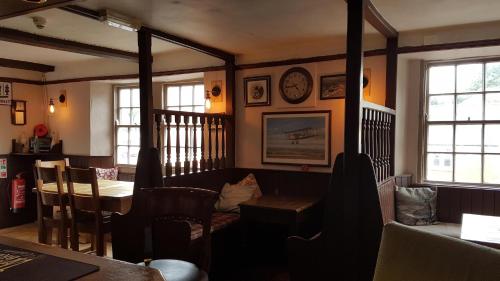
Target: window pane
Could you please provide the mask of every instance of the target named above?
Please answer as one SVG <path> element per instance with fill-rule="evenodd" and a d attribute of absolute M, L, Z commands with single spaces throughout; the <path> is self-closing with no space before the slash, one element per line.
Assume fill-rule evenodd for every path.
<path fill-rule="evenodd" d="M 122 107 L 130 107 L 130 89 L 126 88 L 124 89 L 119 89 L 119 106 Z"/>
<path fill-rule="evenodd" d="M 481 183 L 481 155 L 467 154 L 457 154 L 455 157 L 456 164 L 455 165 L 455 182 L 474 183 Z"/>
<path fill-rule="evenodd" d="M 128 145 L 128 128 L 118 128 L 117 135 L 117 144 L 120 145 Z"/>
<path fill-rule="evenodd" d="M 440 66 L 430 67 L 429 72 L 429 94 L 455 93 L 455 66 Z"/>
<path fill-rule="evenodd" d="M 131 112 L 131 124 L 134 125 L 140 125 L 140 109 L 138 108 L 133 108 Z"/>
<path fill-rule="evenodd" d="M 456 120 L 483 120 L 482 109 L 483 105 L 482 100 L 482 95 L 476 94 L 471 95 L 457 95 L 456 104 L 457 102 L 456 116 Z"/>
<path fill-rule="evenodd" d="M 457 92 L 475 92 L 482 91 L 483 87 L 483 64 L 464 64 L 457 66 Z"/>
<path fill-rule="evenodd" d="M 486 66 L 486 91 L 496 91 L 500 90 L 500 62 L 494 62 L 492 63 L 487 63 Z"/>
<path fill-rule="evenodd" d="M 194 111 L 195 112 L 200 113 L 204 113 L 205 111 L 205 106 L 195 106 Z"/>
<path fill-rule="evenodd" d="M 138 164 L 137 163 L 138 155 L 139 151 L 139 147 L 134 147 L 136 146 L 129 148 L 129 164 L 134 165 Z"/>
<path fill-rule="evenodd" d="M 191 106 L 181 106 L 180 109 L 180 111 L 191 112 L 193 111 L 193 107 Z"/>
<path fill-rule="evenodd" d="M 175 86 L 170 86 L 168 87 L 167 88 L 167 96 L 166 105 L 169 106 L 175 106 L 179 105 L 179 87 Z"/>
<path fill-rule="evenodd" d="M 500 184 L 500 174 L 498 169 L 500 166 L 500 155 L 484 155 L 484 183 L 487 183 Z"/>
<path fill-rule="evenodd" d="M 429 100 L 429 121 L 450 121 L 454 119 L 454 96 L 450 95 L 444 96 L 431 96 Z"/>
<path fill-rule="evenodd" d="M 119 124 L 122 125 L 130 125 L 130 109 L 128 108 L 121 108 L 119 112 Z"/>
<path fill-rule="evenodd" d="M 427 148 L 428 152 L 453 152 L 453 125 L 430 125 L 428 129 L 428 141 Z"/>
<path fill-rule="evenodd" d="M 138 128 L 130 128 L 130 145 L 140 145 L 140 129 Z"/>
<path fill-rule="evenodd" d="M 438 181 L 452 181 L 453 159 L 451 154 L 439 154 L 429 153 L 427 156 L 427 170 L 426 174 L 427 180 Z"/>
<path fill-rule="evenodd" d="M 196 85 L 195 88 L 194 96 L 194 100 L 193 104 L 196 105 L 204 105 L 205 100 L 204 96 L 205 97 L 204 85 L 200 84 L 202 85 Z"/>
<path fill-rule="evenodd" d="M 481 152 L 482 125 L 456 125 L 455 148 L 455 152 Z"/>
<path fill-rule="evenodd" d="M 131 106 L 134 107 L 140 107 L 140 92 L 138 88 L 134 88 L 133 90 L 132 88 L 132 101 Z"/>
<path fill-rule="evenodd" d="M 485 125 L 484 149 L 484 152 L 489 153 L 500 153 L 500 125 Z"/>
<path fill-rule="evenodd" d="M 120 164 L 128 164 L 128 147 L 126 146 L 118 146 L 117 149 L 117 163 Z"/>
<path fill-rule="evenodd" d="M 181 89 L 181 105 L 184 106 L 189 106 L 193 105 L 193 86 L 182 86 Z"/>
<path fill-rule="evenodd" d="M 500 120 L 500 93 L 492 93 L 490 94 L 486 94 L 485 97 L 485 119 L 488 120 Z"/>

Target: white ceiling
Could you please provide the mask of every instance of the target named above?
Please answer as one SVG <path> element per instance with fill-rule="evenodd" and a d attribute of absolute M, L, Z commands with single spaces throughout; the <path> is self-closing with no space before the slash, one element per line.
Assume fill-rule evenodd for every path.
<path fill-rule="evenodd" d="M 145 25 L 233 53 L 250 61 L 281 59 L 304 56 L 323 55 L 345 51 L 346 19 L 346 5 L 344 0 L 255 0 L 251 1 L 239 0 L 142 0 L 84 0 L 73 3 L 94 10 L 109 8 L 138 19 Z M 372 0 L 383 16 L 399 31 L 405 31 L 500 20 L 500 0 L 495 0 Z M 57 9 L 52 9 L 27 15 L 0 21 L 0 26 L 107 47 L 137 52 L 137 38 L 135 33 L 109 27 L 97 21 Z M 50 64 L 88 59 L 87 56 L 24 46 L 16 47 L 0 42 L 3 57 Z M 371 26 L 366 25 L 366 48 L 379 48 L 384 42 Z M 153 45 L 153 54 L 177 52 L 180 47 L 154 38 Z M 47 27 L 39 31 L 32 23 L 31 18 L 34 14 L 47 18 Z"/>

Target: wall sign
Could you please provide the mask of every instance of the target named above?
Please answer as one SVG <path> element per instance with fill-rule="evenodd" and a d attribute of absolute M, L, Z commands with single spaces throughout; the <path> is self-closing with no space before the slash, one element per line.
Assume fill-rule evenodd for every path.
<path fill-rule="evenodd" d="M 12 95 L 12 83 L 6 82 L 0 82 L 0 105 L 11 105 Z"/>
<path fill-rule="evenodd" d="M 0 178 L 7 178 L 7 159 L 3 158 L 5 159 L 0 159 Z"/>

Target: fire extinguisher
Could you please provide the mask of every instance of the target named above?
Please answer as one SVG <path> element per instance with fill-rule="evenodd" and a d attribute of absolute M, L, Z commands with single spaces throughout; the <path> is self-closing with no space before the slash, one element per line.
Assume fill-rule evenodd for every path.
<path fill-rule="evenodd" d="M 22 177 L 22 173 L 18 173 L 12 181 L 11 189 L 10 204 L 10 208 L 13 213 L 18 213 L 22 210 L 21 209 L 25 208 L 25 194 L 26 180 Z"/>

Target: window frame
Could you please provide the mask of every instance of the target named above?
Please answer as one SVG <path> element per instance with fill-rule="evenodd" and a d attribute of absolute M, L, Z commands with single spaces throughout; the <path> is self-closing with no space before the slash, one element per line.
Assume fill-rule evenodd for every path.
<path fill-rule="evenodd" d="M 139 89 L 139 84 L 135 83 L 130 84 L 125 84 L 113 85 L 114 99 L 114 126 L 113 130 L 114 130 L 113 136 L 114 136 L 113 146 L 114 158 L 113 156 L 114 165 L 118 167 L 130 168 L 132 169 L 137 166 L 133 164 L 119 164 L 117 160 L 118 156 L 118 129 L 121 127 L 125 127 L 129 128 L 133 127 L 136 128 L 136 127 L 140 129 L 140 125 L 118 125 L 118 121 L 120 117 L 120 100 L 119 93 L 120 89 Z M 129 143 L 127 146 L 128 147 L 132 146 Z M 136 108 L 134 107 L 128 107 L 131 108 Z M 140 149 L 140 143 L 139 146 Z"/>
<path fill-rule="evenodd" d="M 486 120 L 486 94 L 496 93 L 500 94 L 500 90 L 490 91 L 486 91 L 486 63 L 500 62 L 500 57 L 488 57 L 486 58 L 473 58 L 433 61 L 424 61 L 422 64 L 422 81 L 421 118 L 419 129 L 421 133 L 419 138 L 421 142 L 420 146 L 421 150 L 419 162 L 418 176 L 422 182 L 448 186 L 475 187 L 500 187 L 500 183 L 484 183 L 484 155 L 500 155 L 500 152 L 484 152 L 485 134 L 485 125 L 500 125 L 500 119 L 492 120 Z M 457 66 L 463 64 L 473 64 L 476 63 L 482 63 L 482 79 L 483 85 L 481 90 L 476 92 L 457 92 Z M 453 93 L 449 93 L 429 94 L 429 71 L 431 67 L 442 66 L 446 66 L 451 65 L 455 66 L 454 76 L 455 78 L 455 88 Z M 481 159 L 480 174 L 481 172 L 481 183 L 459 182 L 455 180 L 456 155 L 461 154 L 470 155 L 479 155 Z M 456 125 L 481 125 L 481 152 L 457 152 L 455 147 L 456 137 Z M 452 181 L 439 181 L 427 179 L 427 155 L 430 153 L 452 155 Z M 428 152 L 428 133 L 429 125 L 450 125 L 453 127 L 452 148 L 452 152 Z M 478 120 L 456 120 L 457 116 L 457 96 L 468 94 L 475 95 L 480 95 L 482 99 L 482 119 Z M 429 104 L 430 96 L 453 96 L 454 105 L 453 106 L 453 120 L 445 121 L 429 121 Z"/>

